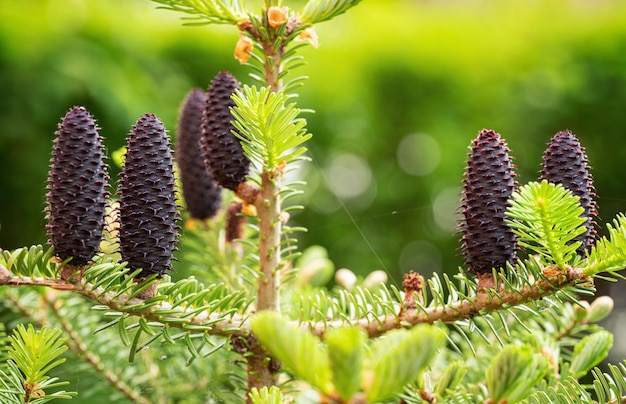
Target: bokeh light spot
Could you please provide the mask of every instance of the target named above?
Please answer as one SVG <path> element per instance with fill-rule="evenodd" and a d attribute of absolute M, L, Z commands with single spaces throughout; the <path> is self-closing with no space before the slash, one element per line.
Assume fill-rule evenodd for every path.
<path fill-rule="evenodd" d="M 410 271 L 414 271 L 418 272 L 424 276 L 429 276 L 435 272 L 440 272 L 442 268 L 442 255 L 438 248 L 431 242 L 423 240 L 414 240 L 407 244 L 401 251 L 399 259 L 399 265 L 402 272 L 405 273 Z"/>
<path fill-rule="evenodd" d="M 440 162 L 441 152 L 439 144 L 431 135 L 421 133 L 407 135 L 400 140 L 397 150 L 397 161 L 401 168 L 407 173 L 416 176 L 424 176 L 433 172 L 437 167 Z"/>
<path fill-rule="evenodd" d="M 359 156 L 349 153 L 344 153 L 332 157 L 325 168 L 326 179 L 331 190 L 340 198 L 353 198 L 358 197 L 366 192 L 372 181 L 372 173 L 370 168 L 366 161 Z"/>

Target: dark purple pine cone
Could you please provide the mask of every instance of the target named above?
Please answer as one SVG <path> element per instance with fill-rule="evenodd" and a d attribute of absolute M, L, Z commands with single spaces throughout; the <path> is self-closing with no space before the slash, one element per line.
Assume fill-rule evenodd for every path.
<path fill-rule="evenodd" d="M 173 159 L 168 136 L 162 122 L 154 114 L 146 114 L 141 117 L 130 132 L 124 166 L 118 187 L 119 199 L 119 241 L 122 260 L 127 261 L 129 266 L 133 270 L 141 268 L 142 272 L 136 277 L 143 278 L 155 273 L 160 277 L 171 268 L 171 262 L 177 239 L 177 225 L 178 215 L 175 191 L 175 181 L 173 171 Z"/>
<path fill-rule="evenodd" d="M 244 155 L 240 141 L 230 131 L 235 129 L 231 123 L 233 119 L 229 108 L 236 106 L 230 96 L 240 87 L 237 81 L 230 73 L 222 72 L 217 75 L 210 85 L 206 106 L 204 111 L 202 127 L 203 131 L 202 145 L 205 161 L 217 182 L 225 188 L 236 191 L 238 185 L 244 182 L 249 171 L 249 162 Z"/>
<path fill-rule="evenodd" d="M 214 216 L 220 207 L 221 201 L 221 188 L 214 180 L 204 161 L 204 157 L 200 145 L 200 140 L 202 136 L 202 117 L 208 95 L 202 90 L 197 88 L 191 90 L 186 97 L 180 115 L 177 128 L 176 161 L 178 165 L 180 180 L 182 184 L 182 191 L 186 207 L 192 218 L 206 219 Z"/>
<path fill-rule="evenodd" d="M 505 221 L 505 211 L 508 205 L 508 201 L 516 187 L 515 176 L 507 145 L 494 130 L 483 129 L 473 143 L 466 168 L 462 203 L 463 215 L 460 225 L 462 233 L 462 250 L 470 271 L 480 274 L 492 273 L 492 268 L 504 268 L 507 262 L 512 263 L 515 257 L 516 249 L 516 237 Z"/>
<path fill-rule="evenodd" d="M 582 242 L 577 252 L 584 255 L 585 250 L 593 245 L 598 236 L 595 227 L 595 218 L 597 214 L 597 206 L 594 199 L 596 195 L 585 152 L 575 135 L 568 130 L 557 133 L 550 141 L 543 157 L 543 167 L 540 178 L 556 184 L 562 184 L 564 188 L 569 190 L 576 196 L 580 198 L 580 203 L 584 210 L 584 216 L 587 220 L 586 225 L 586 232 L 578 236 L 575 240 Z"/>
<path fill-rule="evenodd" d="M 108 177 L 106 164 L 104 162 L 104 150 L 95 120 L 84 107 L 74 106 L 67 113 L 58 126 L 54 143 L 47 187 L 47 234 L 57 256 L 62 259 L 73 257 L 72 264 L 84 266 L 98 251 L 103 231 L 106 201 L 108 196 L 106 189 Z"/>

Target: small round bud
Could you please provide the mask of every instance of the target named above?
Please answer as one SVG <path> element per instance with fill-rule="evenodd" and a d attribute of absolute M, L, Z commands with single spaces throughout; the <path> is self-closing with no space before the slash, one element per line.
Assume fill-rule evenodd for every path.
<path fill-rule="evenodd" d="M 387 273 L 381 270 L 377 270 L 372 272 L 367 276 L 363 282 L 363 287 L 367 289 L 373 289 L 378 288 L 382 284 L 386 283 L 388 281 L 388 277 Z"/>
<path fill-rule="evenodd" d="M 609 296 L 600 296 L 594 300 L 591 304 L 586 320 L 591 323 L 595 323 L 600 321 L 607 317 L 612 311 L 614 307 L 614 300 Z"/>
<path fill-rule="evenodd" d="M 273 6 L 268 8 L 267 13 L 268 22 L 269 26 L 273 28 L 277 28 L 286 23 L 288 19 L 289 7 L 281 7 Z"/>
<path fill-rule="evenodd" d="M 338 270 L 335 274 L 335 279 L 336 283 L 347 290 L 352 290 L 356 284 L 357 278 L 355 274 L 351 270 L 344 268 Z"/>
<path fill-rule="evenodd" d="M 247 63 L 250 58 L 250 55 L 253 49 L 253 43 L 251 39 L 244 35 L 241 35 L 237 43 L 235 48 L 234 55 L 235 59 L 239 61 L 242 65 L 243 64 Z"/>

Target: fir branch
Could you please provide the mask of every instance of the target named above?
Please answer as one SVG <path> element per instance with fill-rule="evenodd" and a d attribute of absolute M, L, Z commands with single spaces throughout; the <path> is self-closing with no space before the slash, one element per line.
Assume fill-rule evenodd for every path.
<path fill-rule="evenodd" d="M 588 256 L 588 263 L 584 270 L 585 274 L 592 276 L 601 272 L 606 272 L 615 275 L 615 272 L 622 270 L 626 267 L 626 216 L 623 214 L 618 214 L 614 220 L 613 225 L 607 224 L 608 236 L 601 237 L 592 248 Z"/>
<path fill-rule="evenodd" d="M 237 91 L 233 97 L 236 105 L 231 111 L 235 120 L 233 124 L 237 130 L 235 134 L 240 140 L 246 154 L 251 159 L 264 171 L 272 172 L 298 159 L 307 150 L 302 144 L 311 138 L 311 134 L 305 130 L 306 121 L 298 117 L 301 111 L 295 107 L 295 103 L 287 103 L 288 97 L 282 92 L 271 92 L 269 87 L 258 89 L 254 87 L 244 86 L 242 91 Z"/>
<path fill-rule="evenodd" d="M 46 305 L 57 318 L 67 338 L 66 343 L 70 349 L 76 353 L 95 370 L 102 375 L 109 384 L 133 402 L 141 404 L 149 404 L 150 402 L 140 392 L 135 390 L 116 375 L 116 373 L 106 367 L 102 361 L 101 357 L 93 351 L 89 349 L 89 347 L 75 330 L 71 323 L 64 318 L 59 312 L 57 306 L 50 300 L 50 296 L 46 294 L 44 298 Z"/>
<path fill-rule="evenodd" d="M 240 21 L 245 20 L 246 16 L 245 10 L 240 0 L 151 0 L 154 2 L 163 5 L 157 8 L 181 12 L 195 16 L 184 18 L 197 22 L 187 25 L 210 24 L 228 24 L 235 25 Z"/>
<path fill-rule="evenodd" d="M 207 288 L 193 279 L 161 284 L 155 297 L 145 300 L 137 298 L 141 291 L 156 281 L 150 280 L 137 284 L 127 275 L 129 270 L 123 265 L 106 262 L 86 268 L 83 279 L 73 284 L 64 284 L 35 272 L 36 276 L 13 275 L 0 264 L 0 284 L 11 286 L 45 286 L 81 294 L 99 303 L 104 308 L 141 317 L 148 321 L 180 328 L 189 333 L 205 333 L 210 335 L 241 336 L 250 330 L 246 323 L 248 307 L 251 303 L 244 292 L 229 293 L 217 284 Z M 428 307 L 420 303 L 408 308 L 403 306 L 393 295 L 401 296 L 384 288 L 375 294 L 363 291 L 345 295 L 346 302 L 343 307 L 353 307 L 354 312 L 339 316 L 339 307 L 333 298 L 321 299 L 326 309 L 316 311 L 325 314 L 329 308 L 337 317 L 309 320 L 306 316 L 300 321 L 316 335 L 323 335 L 327 329 L 353 325 L 360 327 L 371 337 L 380 335 L 389 330 L 424 323 L 444 322 L 452 323 L 530 302 L 552 295 L 557 291 L 575 287 L 583 291 L 589 279 L 580 268 L 559 268 L 551 266 L 532 276 L 518 270 L 526 280 L 518 279 L 508 285 L 502 281 L 490 289 L 473 290 L 467 279 L 461 281 L 462 288 L 447 283 L 456 290 L 456 298 L 446 301 L 434 298 Z M 28 273 L 33 273 L 20 262 L 12 262 L 11 269 L 19 268 Z M 372 303 L 381 310 L 374 313 L 367 307 Z M 431 287 L 431 294 L 438 295 L 444 293 Z M 46 272 L 55 272 L 47 268 Z M 359 305 L 352 304 L 361 301 Z"/>
<path fill-rule="evenodd" d="M 50 293 L 44 293 L 41 300 L 45 303 L 45 306 L 56 318 L 67 339 L 65 342 L 69 349 L 77 354 L 96 371 L 101 374 L 110 385 L 132 401 L 141 404 L 149 404 L 150 402 L 138 392 L 122 380 L 111 370 L 106 367 L 97 353 L 89 349 L 89 347 L 70 322 L 61 315 L 56 304 L 51 298 Z M 14 306 L 18 308 L 21 313 L 34 321 L 40 327 L 51 327 L 52 325 L 45 315 L 45 311 L 39 310 L 33 310 L 22 303 L 21 299 L 11 294 L 5 294 L 5 298 L 11 301 Z"/>
<path fill-rule="evenodd" d="M 540 183 L 532 182 L 525 185 L 512 195 L 511 205 L 506 213 L 512 220 L 507 221 L 519 238 L 518 243 L 530 251 L 538 254 L 549 263 L 555 263 L 558 268 L 565 268 L 576 256 L 576 251 L 581 242 L 570 242 L 587 230 L 584 226 L 587 220 L 580 216 L 585 212 L 579 203 L 579 199 L 561 185 L 555 185 L 544 180 Z"/>
<path fill-rule="evenodd" d="M 329 20 L 345 12 L 352 7 L 358 4 L 362 0 L 309 0 L 305 6 L 301 13 L 302 21 L 313 24 Z"/>

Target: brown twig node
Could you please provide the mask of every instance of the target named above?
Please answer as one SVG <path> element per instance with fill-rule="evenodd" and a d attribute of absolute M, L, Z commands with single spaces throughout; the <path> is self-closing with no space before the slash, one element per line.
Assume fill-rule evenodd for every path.
<path fill-rule="evenodd" d="M 402 285 L 405 293 L 404 300 L 404 310 L 412 310 L 417 308 L 417 298 L 421 304 L 423 301 L 423 296 L 424 278 L 417 272 L 412 271 L 404 275 Z"/>

